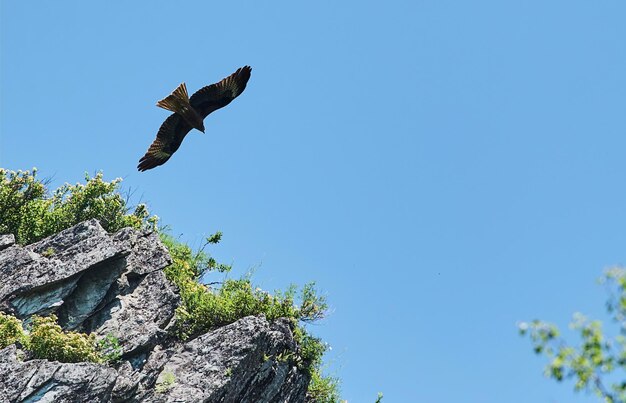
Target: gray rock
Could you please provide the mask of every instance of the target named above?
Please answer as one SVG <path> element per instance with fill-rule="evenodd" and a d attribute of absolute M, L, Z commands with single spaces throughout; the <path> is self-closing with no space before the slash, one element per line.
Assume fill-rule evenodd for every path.
<path fill-rule="evenodd" d="M 171 355 L 173 355 L 177 347 L 173 346 L 167 348 L 157 345 L 153 350 L 136 356 L 130 360 L 123 363 L 118 369 L 119 375 L 113 391 L 113 401 L 118 402 L 140 402 L 147 401 L 144 398 L 155 385 L 158 376 L 163 367 Z"/>
<path fill-rule="evenodd" d="M 90 220 L 63 231 L 53 236 L 23 248 L 16 245 L 0 251 L 0 303 L 18 316 L 22 318 L 38 313 L 48 313 L 63 305 L 64 299 L 75 290 L 83 290 L 76 287 L 84 273 L 91 269 L 105 272 L 118 267 L 117 261 L 129 254 L 131 250 L 125 250 L 115 244 L 96 220 Z"/>
<path fill-rule="evenodd" d="M 74 246 L 82 241 L 92 238 L 103 237 L 107 237 L 108 235 L 97 220 L 91 219 L 80 223 L 76 225 L 47 238 L 27 246 L 28 249 L 40 254 L 52 248 L 57 254 L 73 248 Z"/>
<path fill-rule="evenodd" d="M 263 317 L 250 316 L 201 336 L 187 343 L 169 358 L 159 373 L 155 386 L 149 389 L 142 399 L 153 402 L 299 402 L 304 401 L 309 378 L 287 360 L 279 360 L 278 356 L 290 351 L 295 351 L 295 344 L 287 321 L 279 321 L 273 324 L 268 323 Z"/>
<path fill-rule="evenodd" d="M 138 231 L 131 228 L 124 229 L 113 235 L 108 235 L 96 220 L 89 220 L 27 247 L 13 246 L 0 252 L 0 302 L 5 309 L 26 321 L 33 314 L 44 315 L 55 312 L 59 318 L 59 324 L 65 329 L 92 332 L 101 335 L 112 334 L 119 339 L 126 354 L 138 349 L 148 349 L 163 337 L 165 327 L 170 323 L 179 300 L 176 288 L 165 279 L 162 269 L 171 263 L 171 258 L 156 233 Z"/>
<path fill-rule="evenodd" d="M 163 269 L 173 262 L 172 261 L 167 249 L 161 242 L 157 233 L 151 231 L 141 232 L 128 227 L 117 232 L 113 237 L 114 242 L 123 249 L 131 249 L 133 253 L 126 259 L 129 267 L 129 271 L 140 275 Z"/>
<path fill-rule="evenodd" d="M 96 333 L 100 335 L 111 334 L 119 340 L 126 356 L 150 349 L 166 336 L 165 328 L 170 324 L 180 300 L 177 288 L 167 280 L 162 270 L 171 263 L 171 258 L 156 233 L 145 233 L 128 228 L 115 233 L 112 238 L 118 247 L 132 251 L 126 259 L 126 270 L 110 290 L 108 296 L 104 298 L 103 303 L 82 326 L 82 331 Z"/>
<path fill-rule="evenodd" d="M 67 280 L 52 286 L 40 289 L 41 290 L 17 296 L 11 300 L 11 304 L 17 316 L 22 318 L 29 317 L 35 314 L 42 316 L 55 312 L 64 302 L 64 298 L 74 290 L 80 277 L 74 276 Z"/>
<path fill-rule="evenodd" d="M 0 236 L 0 311 L 11 313 L 28 322 L 32 315 L 57 314 L 61 328 L 96 334 L 99 338 L 110 334 L 117 338 L 123 350 L 122 360 L 115 368 L 89 363 L 66 364 L 31 358 L 13 345 L 0 351 L 0 402 L 242 402 L 304 402 L 309 378 L 286 358 L 297 349 L 287 320 L 270 323 L 263 317 L 248 317 L 200 336 L 186 343 L 179 342 L 169 334 L 180 298 L 177 288 L 168 281 L 163 271 L 172 261 L 157 233 L 139 231 L 128 228 L 109 235 L 96 220 L 90 220 L 26 247 L 15 245 L 12 237 Z"/>
<path fill-rule="evenodd" d="M 15 238 L 13 234 L 3 234 L 5 235 L 0 235 L 0 250 L 6 249 L 7 247 L 12 246 L 15 242 Z"/>
<path fill-rule="evenodd" d="M 37 402 L 109 402 L 117 376 L 117 370 L 106 366 L 89 363 L 61 363 L 38 359 L 27 361 L 20 360 L 17 348 L 13 345 L 0 350 L 0 402 L 22 402 L 26 403 Z"/>
<path fill-rule="evenodd" d="M 58 313 L 59 320 L 59 324 L 66 329 L 75 329 L 94 313 L 95 309 L 103 300 L 109 289 L 112 285 L 126 269 L 126 260 L 122 258 L 92 267 L 82 275 L 76 286 L 76 291 L 71 294 L 64 302 Z"/>
<path fill-rule="evenodd" d="M 85 324 L 83 331 L 94 332 L 101 335 L 110 334 L 118 338 L 125 355 L 149 349 L 156 345 L 166 334 L 165 329 L 172 319 L 179 302 L 179 298 L 176 288 L 166 280 L 163 271 L 157 271 L 143 276 L 132 292 L 125 295 L 119 295 L 91 318 L 89 322 Z"/>
<path fill-rule="evenodd" d="M 76 273 L 65 274 L 67 273 L 58 274 L 53 271 L 57 264 L 47 259 L 42 257 L 35 253 L 18 246 L 12 246 L 0 252 L 0 278 L 2 281 L 0 284 L 0 301 L 4 302 L 15 294 L 24 293 L 34 288 L 43 286 L 47 284 L 52 286 Z"/>

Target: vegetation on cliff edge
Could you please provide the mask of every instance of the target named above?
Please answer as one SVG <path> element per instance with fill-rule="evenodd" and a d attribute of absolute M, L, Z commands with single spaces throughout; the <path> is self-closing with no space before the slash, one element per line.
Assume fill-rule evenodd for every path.
<path fill-rule="evenodd" d="M 269 320 L 285 317 L 291 319 L 294 337 L 299 351 L 267 359 L 289 360 L 311 375 L 308 396 L 310 400 L 322 403 L 339 402 L 338 379 L 321 375 L 322 357 L 327 348 L 326 344 L 306 331 L 303 324 L 323 318 L 327 305 L 324 297 L 317 294 L 313 283 L 305 285 L 299 293 L 295 285 L 283 292 L 277 291 L 271 294 L 252 285 L 250 278 L 227 279 L 215 288 L 202 282 L 204 275 L 212 271 L 229 272 L 230 266 L 216 262 L 204 249 L 209 245 L 218 243 L 222 237 L 219 232 L 207 238 L 205 245 L 197 251 L 157 228 L 158 216 L 151 216 L 144 203 L 131 208 L 119 190 L 121 179 L 105 182 L 101 173 L 85 177 L 85 184 L 65 184 L 50 194 L 45 183 L 36 177 L 37 171 L 12 171 L 0 168 L 0 234 L 13 233 L 18 244 L 30 244 L 89 219 L 96 218 L 109 233 L 124 228 L 151 229 L 159 232 L 173 259 L 173 263 L 165 271 L 167 278 L 179 287 L 182 303 L 176 310 L 176 336 L 183 341 L 213 329 L 231 323 L 245 316 L 263 314 Z M 99 342 L 91 335 L 62 331 L 54 316 L 44 318 L 34 317 L 29 331 L 24 331 L 20 321 L 8 315 L 0 313 L 0 349 L 17 341 L 35 357 L 68 362 L 88 361 L 97 362 L 110 362 L 120 358 L 113 339 L 106 338 Z"/>

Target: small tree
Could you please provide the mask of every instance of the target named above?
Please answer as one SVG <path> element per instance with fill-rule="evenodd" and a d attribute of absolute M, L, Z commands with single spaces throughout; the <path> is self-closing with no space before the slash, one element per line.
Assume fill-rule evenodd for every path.
<path fill-rule="evenodd" d="M 607 271 L 600 281 L 608 287 L 609 297 L 606 304 L 607 310 L 613 320 L 618 326 L 618 335 L 612 338 L 608 337 L 602 327 L 602 323 L 597 320 L 590 320 L 580 313 L 576 313 L 570 327 L 579 333 L 581 341 L 579 346 L 571 346 L 560 335 L 559 329 L 555 325 L 541 321 L 523 322 L 519 324 L 520 335 L 529 335 L 533 344 L 535 354 L 544 354 L 549 360 L 545 370 L 546 375 L 560 382 L 567 378 L 575 379 L 574 390 L 588 390 L 593 392 L 604 401 L 608 403 L 626 402 L 626 269 L 616 268 Z"/>

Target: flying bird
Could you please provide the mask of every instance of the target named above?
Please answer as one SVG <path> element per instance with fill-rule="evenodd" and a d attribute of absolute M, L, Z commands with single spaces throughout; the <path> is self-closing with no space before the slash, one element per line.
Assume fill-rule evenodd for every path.
<path fill-rule="evenodd" d="M 162 124 L 155 139 L 144 156 L 139 160 L 138 171 L 145 171 L 163 164 L 177 151 L 186 135 L 194 128 L 204 133 L 204 120 L 210 113 L 227 105 L 244 91 L 251 74 L 251 66 L 244 66 L 229 76 L 214 84 L 204 87 L 189 97 L 185 83 L 183 83 L 167 97 L 157 103 L 157 106 L 173 112 Z"/>

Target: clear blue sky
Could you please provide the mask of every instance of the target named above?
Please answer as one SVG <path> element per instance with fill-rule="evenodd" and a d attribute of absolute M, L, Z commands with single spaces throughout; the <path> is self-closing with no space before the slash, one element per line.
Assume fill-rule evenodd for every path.
<path fill-rule="evenodd" d="M 471 403 L 592 402 L 595 397 L 572 393 L 572 383 L 556 384 L 542 375 L 544 361 L 532 354 L 529 341 L 517 335 L 516 322 L 540 317 L 565 327 L 576 310 L 595 316 L 603 313 L 604 291 L 594 283 L 606 267 L 626 262 L 626 26 L 624 1 L 390 1 L 241 1 L 237 2 L 93 1 L 2 1 L 1 12 L 1 111 L 0 166 L 12 169 L 39 168 L 41 177 L 53 177 L 53 185 L 81 180 L 85 172 L 103 171 L 107 180 L 117 177 L 184 239 L 196 244 L 219 228 L 225 236 L 213 255 L 235 265 L 234 277 L 255 268 L 255 282 L 270 290 L 315 280 L 331 301 L 331 316 L 311 329 L 332 345 L 329 371 L 343 379 L 342 395 L 352 403 L 371 402 L 381 390 L 387 402 Z M 254 68 L 246 93 L 206 120 L 206 136 L 194 130 L 168 164 L 142 174 L 135 168 L 168 113 L 154 104 L 185 80 L 190 92 L 220 79 L 247 63 Z"/>

